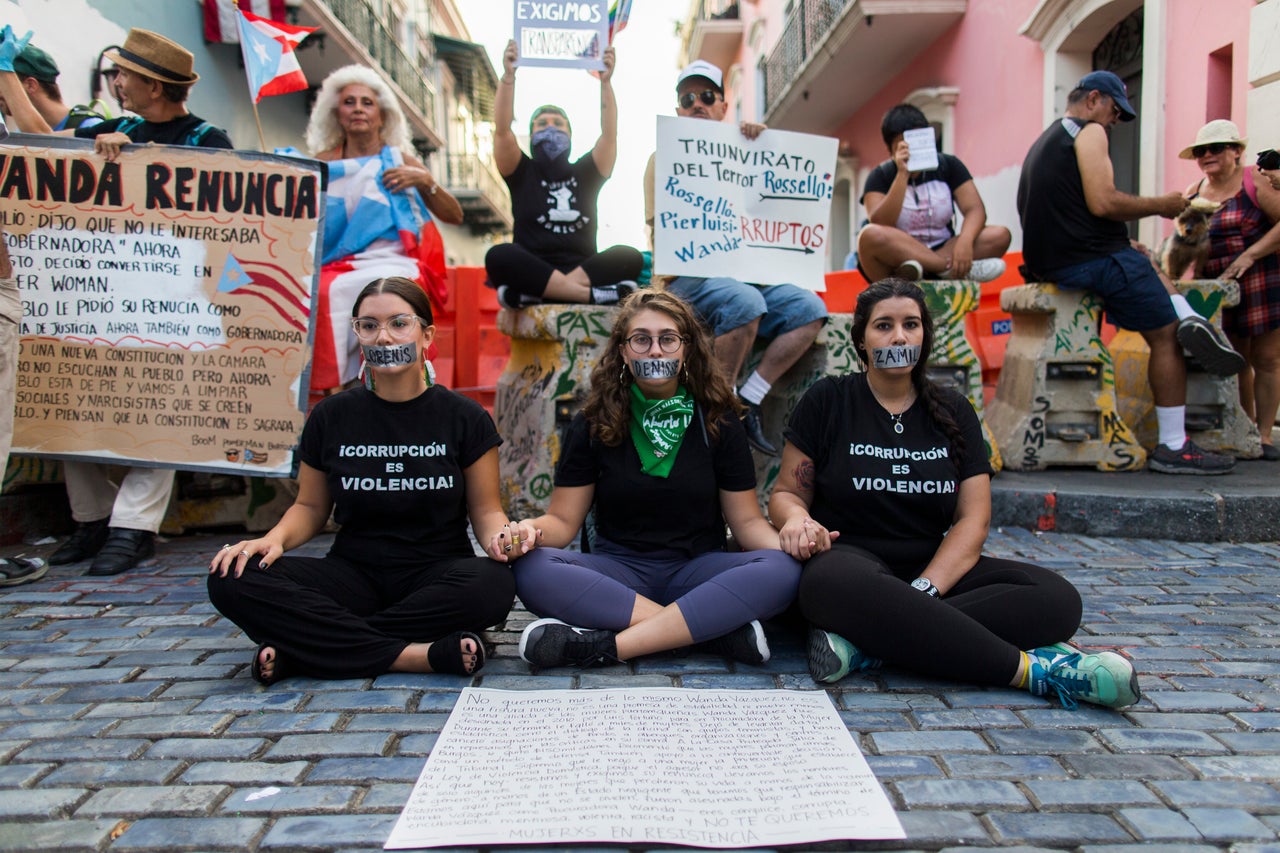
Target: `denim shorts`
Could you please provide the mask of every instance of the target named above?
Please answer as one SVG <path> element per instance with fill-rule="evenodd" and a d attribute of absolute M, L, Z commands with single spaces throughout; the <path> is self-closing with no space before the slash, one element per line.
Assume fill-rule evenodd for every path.
<path fill-rule="evenodd" d="M 690 303 L 703 322 L 712 330 L 712 335 L 718 337 L 761 317 L 757 336 L 771 339 L 828 316 L 825 304 L 817 293 L 792 285 L 761 285 L 747 284 L 728 277 L 704 278 L 681 276 L 668 281 L 666 289 Z"/>
<path fill-rule="evenodd" d="M 1126 248 L 1113 254 L 1057 270 L 1045 276 L 1045 280 L 1067 290 L 1089 290 L 1099 295 L 1103 300 L 1108 319 L 1120 328 L 1140 332 L 1160 328 L 1176 321 L 1177 316 L 1163 283 L 1148 257 L 1132 248 Z"/>

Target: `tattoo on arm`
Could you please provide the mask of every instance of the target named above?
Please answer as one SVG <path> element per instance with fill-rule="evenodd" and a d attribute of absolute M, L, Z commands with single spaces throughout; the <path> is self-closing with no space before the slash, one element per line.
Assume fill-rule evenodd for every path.
<path fill-rule="evenodd" d="M 798 490 L 803 494 L 810 497 L 814 493 L 816 472 L 813 462 L 808 459 L 803 459 L 793 470 L 793 476 Z"/>

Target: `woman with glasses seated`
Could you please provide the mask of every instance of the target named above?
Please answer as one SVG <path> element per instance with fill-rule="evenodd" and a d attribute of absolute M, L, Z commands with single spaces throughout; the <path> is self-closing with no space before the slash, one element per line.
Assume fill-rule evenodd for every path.
<path fill-rule="evenodd" d="M 1181 159 L 1194 159 L 1205 177 L 1187 187 L 1185 196 L 1218 203 L 1210 221 L 1208 255 L 1195 276 L 1237 280 L 1240 287 L 1240 301 L 1235 307 L 1223 307 L 1222 326 L 1233 348 L 1247 359 L 1247 367 L 1239 376 L 1239 394 L 1242 407 L 1254 420 L 1260 433 L 1263 460 L 1280 461 L 1280 449 L 1272 443 L 1272 431 L 1280 404 L 1280 254 L 1280 191 L 1243 162 L 1246 141 L 1232 121 L 1221 119 L 1209 122 L 1198 131 L 1195 141 L 1180 152 Z M 1171 276 L 1185 271 L 1170 271 Z"/>
<path fill-rule="evenodd" d="M 510 568 L 485 557 L 476 557 L 467 532 L 468 519 L 481 542 L 497 536 L 507 521 L 499 500 L 497 448 L 501 442 L 490 416 L 477 403 L 429 381 L 423 356 L 434 335 L 430 302 L 417 283 L 402 277 L 370 282 L 356 298 L 351 326 L 362 347 L 364 385 L 323 399 L 308 418 L 299 445 L 298 497 L 279 523 L 261 538 L 224 546 L 212 560 L 207 589 L 214 606 L 259 645 L 250 665 L 253 679 L 267 685 L 293 674 L 332 679 L 373 677 L 387 672 L 474 674 L 486 659 L 479 632 L 505 619 L 515 595 Z M 326 525 L 331 512 L 340 529 L 325 557 L 282 556 L 312 539 Z"/>
<path fill-rule="evenodd" d="M 563 447 L 547 514 L 509 526 L 489 541 L 490 553 L 515 558 L 517 592 L 528 609 L 542 618 L 526 627 L 520 642 L 521 657 L 536 667 L 595 666 L 695 644 L 744 663 L 761 664 L 771 655 L 759 620 L 778 614 L 794 599 L 801 566 L 779 550 L 778 533 L 761 514 L 756 495 L 754 467 L 733 390 L 715 363 L 710 338 L 686 303 L 665 291 L 636 292 L 622 303 L 603 355 L 593 370 L 589 398 L 570 426 Z M 589 554 L 566 551 L 594 504 L 596 535 Z M 740 550 L 726 550 L 726 521 Z"/>

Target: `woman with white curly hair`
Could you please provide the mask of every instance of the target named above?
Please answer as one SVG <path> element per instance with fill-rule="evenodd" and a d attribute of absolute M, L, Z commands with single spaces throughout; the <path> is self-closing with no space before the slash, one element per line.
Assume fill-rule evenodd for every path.
<path fill-rule="evenodd" d="M 318 313 L 311 381 L 312 392 L 324 394 L 353 380 L 361 367 L 358 343 L 350 329 L 350 311 L 356 295 L 371 280 L 399 275 L 416 280 L 441 302 L 444 296 L 444 248 L 433 219 L 459 225 L 464 217 L 459 203 L 412 152 L 406 121 L 388 85 L 365 66 L 351 65 L 334 70 L 321 85 L 304 137 L 311 156 L 330 164 Z"/>

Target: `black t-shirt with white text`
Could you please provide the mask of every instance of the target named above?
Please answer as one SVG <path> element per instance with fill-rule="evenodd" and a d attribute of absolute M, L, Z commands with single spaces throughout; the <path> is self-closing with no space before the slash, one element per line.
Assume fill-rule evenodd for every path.
<path fill-rule="evenodd" d="M 592 153 L 588 153 L 565 168 L 563 175 L 553 175 L 540 163 L 523 154 L 515 170 L 504 178 L 510 190 L 514 223 L 512 241 L 563 271 L 571 269 L 597 253 L 597 199 L 605 180 L 596 165 Z"/>
<path fill-rule="evenodd" d="M 902 415 L 903 434 L 894 433 L 892 418 L 873 396 L 864 373 L 822 378 L 810 388 L 794 409 L 784 434 L 787 440 L 814 462 L 816 477 L 810 515 L 828 529 L 840 531 L 839 542 L 865 548 L 893 563 L 906 560 L 928 562 L 954 520 L 960 482 L 974 475 L 992 474 L 979 421 L 969 401 L 949 388 L 934 391 L 959 425 L 965 446 L 957 467 L 946 435 L 929 416 L 926 403 L 918 399 Z"/>
<path fill-rule="evenodd" d="M 355 388 L 321 400 L 308 418 L 299 444 L 299 459 L 324 474 L 335 506 L 334 519 L 341 526 L 330 553 L 358 563 L 399 568 L 450 557 L 468 557 L 474 554 L 467 532 L 468 521 L 464 470 L 502 442 L 489 415 L 478 403 L 436 384 L 414 399 L 402 402 L 387 402 L 365 388 Z"/>
<path fill-rule="evenodd" d="M 614 448 L 592 439 L 587 419 L 579 412 L 570 425 L 555 479 L 555 485 L 568 487 L 594 485 L 596 531 L 608 541 L 639 553 L 672 549 L 692 557 L 726 547 L 725 526 L 718 492 L 755 490 L 754 464 L 740 419 L 730 416 L 721 421 L 718 441 L 704 433 L 700 412 L 689 425 L 668 478 L 652 477 L 642 472 L 640 458 L 629 436 Z"/>

